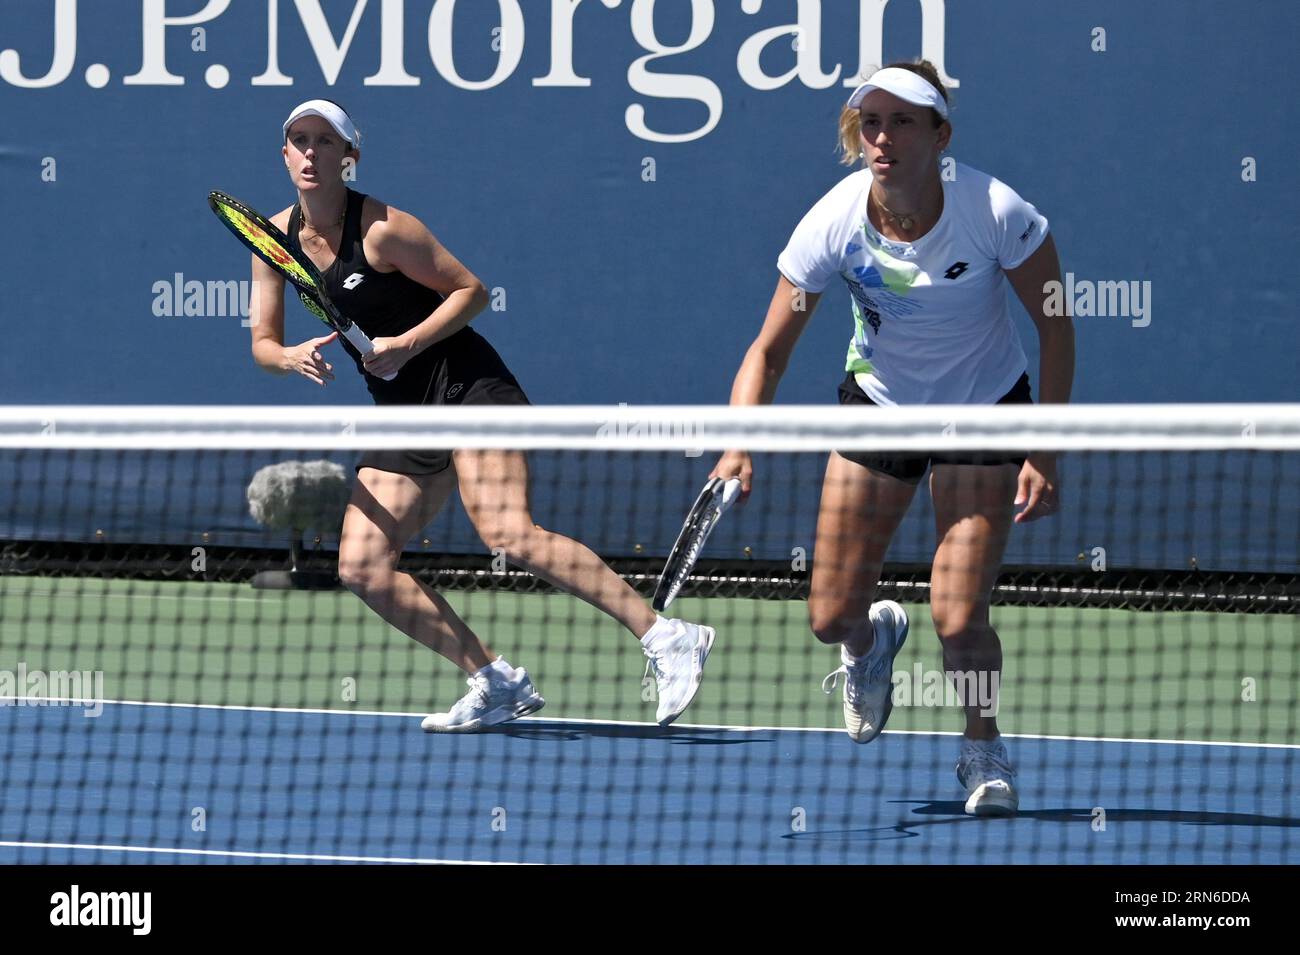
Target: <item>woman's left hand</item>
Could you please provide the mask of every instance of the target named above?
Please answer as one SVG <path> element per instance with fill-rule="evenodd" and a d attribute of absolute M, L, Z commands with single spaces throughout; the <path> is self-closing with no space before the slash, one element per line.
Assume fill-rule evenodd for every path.
<path fill-rule="evenodd" d="M 381 378 L 390 377 L 397 374 L 400 370 L 414 355 L 409 345 L 398 337 L 381 337 L 372 339 L 375 350 L 363 358 L 363 366 L 368 373 Z"/>
<path fill-rule="evenodd" d="M 1015 506 L 1025 506 L 1014 518 L 1015 523 L 1024 523 L 1055 514 L 1059 507 L 1059 487 L 1055 454 L 1033 454 L 1028 457 L 1020 472 Z"/>

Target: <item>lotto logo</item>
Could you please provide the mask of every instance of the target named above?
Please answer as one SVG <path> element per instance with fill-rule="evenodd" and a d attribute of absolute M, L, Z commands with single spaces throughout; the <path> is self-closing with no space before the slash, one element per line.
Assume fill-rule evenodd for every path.
<path fill-rule="evenodd" d="M 364 277 L 358 273 L 353 273 L 344 281 L 343 286 L 346 289 L 351 290 L 358 286 L 363 281 Z"/>

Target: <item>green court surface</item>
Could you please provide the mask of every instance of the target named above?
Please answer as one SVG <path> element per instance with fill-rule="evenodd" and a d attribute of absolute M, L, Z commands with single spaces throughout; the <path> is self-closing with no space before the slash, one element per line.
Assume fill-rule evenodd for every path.
<path fill-rule="evenodd" d="M 0 670 L 103 670 L 105 699 L 118 700 L 421 713 L 444 709 L 464 692 L 463 677 L 451 664 L 389 627 L 351 594 L 257 591 L 241 584 L 0 577 Z M 999 721 L 1004 733 L 1083 737 L 1296 743 L 1296 616 L 995 606 L 993 619 L 1003 641 L 1005 662 Z M 477 590 L 447 593 L 448 599 L 495 651 L 529 670 L 547 701 L 545 717 L 652 722 L 653 680 L 643 680 L 644 658 L 635 639 L 595 610 L 570 597 Z M 838 666 L 838 651 L 818 644 L 807 628 L 803 602 L 704 598 L 678 600 L 672 613 L 716 627 L 718 635 L 700 694 L 682 723 L 729 726 L 840 727 L 839 694 L 823 695 L 821 679 Z M 920 704 L 896 708 L 890 730 L 960 731 L 960 711 L 936 698 L 940 655 L 925 605 L 907 605 L 912 632 L 893 670 L 907 673 Z"/>

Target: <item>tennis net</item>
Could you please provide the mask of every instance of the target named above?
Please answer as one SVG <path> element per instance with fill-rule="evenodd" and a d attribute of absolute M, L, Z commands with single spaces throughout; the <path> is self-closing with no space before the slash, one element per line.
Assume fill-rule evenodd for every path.
<path fill-rule="evenodd" d="M 594 863 L 1272 863 L 1300 861 L 1297 706 L 1300 696 L 1300 405 L 888 409 L 808 408 L 0 408 L 0 698 L 0 862 L 440 861 Z M 722 517 L 668 616 L 716 631 L 695 699 L 668 727 L 657 719 L 684 684 L 658 682 L 633 632 L 699 488 L 727 447 L 753 453 L 753 494 Z M 1060 504 L 1040 520 L 1010 525 L 1000 564 L 997 537 L 1020 469 L 1004 462 L 1024 454 L 1057 459 Z M 545 707 L 480 733 L 421 732 L 425 716 L 537 705 L 511 666 L 525 669 Z M 892 660 L 880 651 L 902 619 L 871 614 L 878 643 L 860 662 L 841 660 L 840 639 L 867 650 L 864 597 L 905 613 L 909 632 Z M 1007 782 L 1019 801 L 1013 817 L 973 818 L 967 800 L 980 772 L 995 809 Z M 451 469 L 417 480 L 359 466 L 402 460 L 432 472 L 459 448 Z M 881 471 L 917 471 L 916 454 L 947 456 L 910 490 Z M 861 738 L 892 708 L 884 734 L 860 746 L 845 731 L 845 685 Z M 690 662 L 672 657 L 683 628 L 660 641 L 660 671 L 691 675 Z M 967 717 L 977 736 L 998 727 L 1007 754 L 966 749 Z M 438 643 L 472 672 L 481 651 L 506 662 L 475 680 L 430 647 Z M 526 510 L 517 467 L 523 451 L 530 475 Z M 640 596 L 591 567 L 596 555 Z M 565 588 L 615 609 L 623 624 Z"/>

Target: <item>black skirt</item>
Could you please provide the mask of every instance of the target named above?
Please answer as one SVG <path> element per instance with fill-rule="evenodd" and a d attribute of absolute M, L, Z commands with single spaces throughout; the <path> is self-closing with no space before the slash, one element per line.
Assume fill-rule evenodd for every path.
<path fill-rule="evenodd" d="M 854 463 L 913 485 L 918 484 L 931 464 L 952 464 L 997 466 L 1007 464 L 1024 465 L 1025 455 L 1010 452 L 922 453 L 839 451 L 840 456 Z M 876 405 L 857 383 L 855 375 L 850 371 L 838 388 L 839 403 L 845 405 Z M 999 400 L 996 404 L 1029 404 L 1033 402 L 1028 375 L 1023 373 L 1010 391 Z"/>
<path fill-rule="evenodd" d="M 368 386 L 377 405 L 528 405 L 529 401 L 519 383 L 496 351 L 482 336 L 470 328 L 465 328 L 408 362 L 393 381 L 387 382 L 367 375 Z M 366 452 L 356 465 L 357 469 L 368 467 L 389 472 L 421 476 L 439 473 L 450 465 L 452 449 L 426 449 L 422 450 L 379 450 Z"/>

